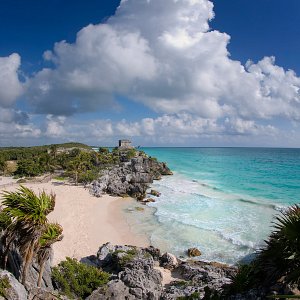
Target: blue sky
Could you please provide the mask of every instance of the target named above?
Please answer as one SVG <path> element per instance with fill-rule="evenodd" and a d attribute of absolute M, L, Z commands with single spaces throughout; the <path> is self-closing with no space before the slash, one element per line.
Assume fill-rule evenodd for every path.
<path fill-rule="evenodd" d="M 0 7 L 0 146 L 41 144 L 74 140 L 93 144 L 114 145 L 118 138 L 130 138 L 137 144 L 148 146 L 276 146 L 299 147 L 300 93 L 300 38 L 300 2 L 296 0 L 216 0 L 212 1 L 206 0 L 145 0 L 109 1 L 91 0 L 87 1 L 33 0 L 2 0 Z"/>

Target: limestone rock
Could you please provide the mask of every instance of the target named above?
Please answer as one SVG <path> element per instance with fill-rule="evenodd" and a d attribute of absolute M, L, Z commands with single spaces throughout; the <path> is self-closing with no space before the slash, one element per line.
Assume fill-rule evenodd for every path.
<path fill-rule="evenodd" d="M 3 293 L 6 300 L 27 300 L 28 295 L 26 290 L 24 286 L 9 272 L 4 270 L 0 270 L 0 279 L 4 287 L 3 289 Z"/>
<path fill-rule="evenodd" d="M 162 175 L 168 175 L 172 173 L 168 168 L 165 163 L 158 162 L 146 157 L 139 156 L 131 159 L 130 160 L 111 167 L 111 169 L 103 171 L 102 175 L 96 180 L 92 182 L 89 188 L 91 194 L 99 197 L 106 193 L 117 196 L 121 196 L 128 195 L 141 200 L 145 197 L 146 191 L 151 183 L 156 179 Z"/>
<path fill-rule="evenodd" d="M 97 260 L 94 260 L 93 263 L 100 267 L 104 267 L 103 268 L 107 267 L 109 270 L 120 271 L 120 261 L 119 263 L 120 258 L 126 254 L 130 251 L 134 251 L 137 247 L 131 246 L 113 245 L 110 243 L 106 243 L 100 247 L 97 253 Z"/>
<path fill-rule="evenodd" d="M 67 300 L 70 299 L 65 296 L 60 295 L 59 292 L 50 289 L 40 288 L 35 287 L 29 290 L 28 300 Z"/>
<path fill-rule="evenodd" d="M 139 201 L 143 204 L 152 203 L 156 202 L 156 200 L 152 198 L 145 198 L 147 199 L 143 199 Z"/>
<path fill-rule="evenodd" d="M 143 249 L 145 252 L 150 254 L 154 260 L 155 261 L 159 261 L 161 254 L 161 253 L 160 249 L 156 248 L 152 246 L 150 246 L 148 247 Z"/>
<path fill-rule="evenodd" d="M 124 284 L 130 288 L 130 293 L 138 299 L 159 299 L 162 291 L 162 276 L 160 271 L 154 269 L 154 262 L 152 257 L 147 258 L 143 257 L 139 257 L 126 265 L 125 270 L 120 273 L 119 277 L 124 283 Z"/>
<path fill-rule="evenodd" d="M 161 257 L 160 260 L 160 264 L 163 268 L 167 269 L 172 270 L 178 266 L 178 261 L 176 257 L 172 254 L 168 253 L 164 253 Z"/>
<path fill-rule="evenodd" d="M 129 300 L 133 300 L 137 298 L 129 293 L 129 288 L 120 280 L 113 280 L 108 283 L 106 287 L 101 287 L 94 291 L 86 300 L 104 300 L 108 299 L 113 300 L 125 300 L 123 299 Z"/>
<path fill-rule="evenodd" d="M 226 265 L 210 263 L 200 262 L 184 262 L 179 266 L 178 270 L 183 278 L 184 279 L 204 288 L 206 286 L 213 289 L 217 290 L 221 289 L 223 285 L 231 283 L 231 279 L 233 275 L 237 272 L 235 267 L 230 267 Z"/>
<path fill-rule="evenodd" d="M 201 251 L 199 249 L 195 248 L 190 248 L 186 251 L 188 252 L 188 256 L 191 257 L 196 257 L 201 255 Z"/>

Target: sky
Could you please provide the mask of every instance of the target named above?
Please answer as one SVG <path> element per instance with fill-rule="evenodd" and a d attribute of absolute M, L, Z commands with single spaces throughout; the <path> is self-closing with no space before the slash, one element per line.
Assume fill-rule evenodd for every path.
<path fill-rule="evenodd" d="M 300 147 L 300 35 L 299 0 L 131 0 L 90 1 L 76 0 L 1 0 L 0 8 L 0 146 L 24 146 L 76 141 L 94 145 L 115 146 L 118 139 L 129 138 L 137 145 L 148 146 L 215 146 Z"/>

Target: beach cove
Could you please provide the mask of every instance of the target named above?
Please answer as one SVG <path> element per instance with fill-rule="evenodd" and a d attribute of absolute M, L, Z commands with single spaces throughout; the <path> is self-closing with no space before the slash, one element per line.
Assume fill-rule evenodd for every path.
<path fill-rule="evenodd" d="M 57 222 L 62 225 L 64 237 L 62 241 L 58 242 L 53 245 L 54 254 L 52 262 L 54 266 L 67 257 L 75 258 L 79 260 L 92 254 L 97 253 L 99 246 L 105 243 L 110 242 L 114 244 L 125 245 L 127 244 L 139 246 L 145 246 L 149 244 L 146 237 L 141 235 L 137 235 L 132 232 L 123 212 L 123 206 L 131 203 L 135 203 L 136 200 L 129 198 L 114 197 L 107 195 L 98 198 L 90 195 L 89 191 L 82 186 L 71 185 L 60 181 L 53 180 L 47 183 L 28 183 L 23 185 L 30 188 L 35 192 L 38 193 L 44 190 L 47 194 L 53 192 L 56 196 L 56 203 L 54 211 L 49 214 L 49 220 L 52 222 Z M 2 188 L 0 184 L 0 190 L 12 191 L 16 191 L 20 184 L 15 184 Z M 6 184 L 8 185 L 13 182 L 6 180 Z"/>

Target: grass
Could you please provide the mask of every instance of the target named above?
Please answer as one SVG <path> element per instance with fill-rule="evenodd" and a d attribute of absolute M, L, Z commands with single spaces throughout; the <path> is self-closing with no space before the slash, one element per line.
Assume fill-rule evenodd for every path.
<path fill-rule="evenodd" d="M 61 176 L 57 176 L 53 178 L 55 180 L 60 181 L 64 181 L 68 178 Z"/>

